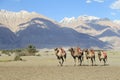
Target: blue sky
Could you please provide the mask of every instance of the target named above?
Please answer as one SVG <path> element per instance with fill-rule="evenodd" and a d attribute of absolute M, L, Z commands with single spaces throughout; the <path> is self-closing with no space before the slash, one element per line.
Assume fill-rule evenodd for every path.
<path fill-rule="evenodd" d="M 108 18 L 112 20 L 120 20 L 120 0 L 0 0 L 0 9 L 4 9 L 6 10 L 13 11 L 17 12 L 21 10 L 26 10 L 30 12 L 36 12 L 43 15 L 53 19 L 57 21 L 59 21 L 65 17 L 77 17 L 83 15 L 95 16 L 97 17 L 104 18 Z"/>

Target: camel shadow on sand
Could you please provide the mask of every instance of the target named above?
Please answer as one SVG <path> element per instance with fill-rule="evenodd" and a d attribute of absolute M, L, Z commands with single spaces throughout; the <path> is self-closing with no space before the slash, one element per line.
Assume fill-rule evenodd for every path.
<path fill-rule="evenodd" d="M 111 66 L 109 64 L 101 65 L 97 64 L 93 65 L 83 64 L 84 65 L 79 66 L 81 65 L 64 65 L 61 67 L 73 67 L 71 66 L 76 67 L 78 67 L 89 66 L 87 67 L 92 66 Z M 60 67 L 62 66 L 58 65 L 56 66 L 60 66 Z"/>

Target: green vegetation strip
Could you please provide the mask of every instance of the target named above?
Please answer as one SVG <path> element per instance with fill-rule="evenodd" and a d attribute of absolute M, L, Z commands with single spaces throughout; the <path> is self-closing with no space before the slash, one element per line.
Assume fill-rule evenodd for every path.
<path fill-rule="evenodd" d="M 12 60 L 0 60 L 0 62 L 10 62 L 14 60 Z"/>

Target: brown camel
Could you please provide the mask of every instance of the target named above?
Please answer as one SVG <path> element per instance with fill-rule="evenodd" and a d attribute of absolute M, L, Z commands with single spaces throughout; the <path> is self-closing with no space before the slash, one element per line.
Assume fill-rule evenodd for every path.
<path fill-rule="evenodd" d="M 59 63 L 62 67 L 63 65 L 63 64 L 66 59 L 66 55 L 67 55 L 64 49 L 62 48 L 56 48 L 54 49 L 55 51 L 55 56 L 56 54 L 58 61 L 59 59 Z"/>
<path fill-rule="evenodd" d="M 100 62 L 103 60 L 105 66 L 107 59 L 107 53 L 104 51 L 99 51 L 98 56 Z"/>
<path fill-rule="evenodd" d="M 90 49 L 86 49 L 84 50 L 87 61 L 89 59 L 91 59 L 92 66 L 93 66 L 95 59 L 95 51 L 93 49 L 89 50 Z"/>
<path fill-rule="evenodd" d="M 78 47 L 76 48 L 70 48 L 69 50 L 71 53 L 72 58 L 73 57 L 75 64 L 73 65 L 76 65 L 76 58 L 78 58 L 78 63 L 79 61 L 81 66 L 83 59 L 83 54 L 82 50 Z"/>

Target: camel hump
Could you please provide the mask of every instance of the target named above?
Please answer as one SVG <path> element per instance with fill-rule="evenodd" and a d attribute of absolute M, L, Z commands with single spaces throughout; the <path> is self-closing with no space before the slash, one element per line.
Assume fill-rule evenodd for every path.
<path fill-rule="evenodd" d="M 104 50 L 103 53 L 104 57 L 107 57 L 107 54 Z"/>
<path fill-rule="evenodd" d="M 65 52 L 63 48 L 60 48 L 62 53 L 64 53 Z"/>
<path fill-rule="evenodd" d="M 77 47 L 77 52 L 81 52 L 81 51 L 80 47 Z"/>
<path fill-rule="evenodd" d="M 91 49 L 92 54 L 94 54 L 95 53 L 93 49 Z"/>

